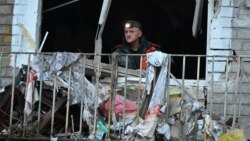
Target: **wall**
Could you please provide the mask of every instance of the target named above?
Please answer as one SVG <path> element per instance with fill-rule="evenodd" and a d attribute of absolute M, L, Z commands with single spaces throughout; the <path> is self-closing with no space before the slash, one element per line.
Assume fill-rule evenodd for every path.
<path fill-rule="evenodd" d="M 39 43 L 40 27 L 40 11 L 39 11 L 41 6 L 39 3 L 42 1 L 38 0 L 16 0 L 15 2 L 15 6 L 13 10 L 13 14 L 12 33 L 12 45 L 11 52 L 35 52 L 38 47 Z M 16 65 L 19 66 L 22 64 L 28 64 L 24 62 L 27 62 L 28 58 L 18 54 L 17 58 Z M 13 57 L 10 64 L 13 65 L 14 63 Z"/>
<path fill-rule="evenodd" d="M 40 26 L 40 6 L 41 0 L 0 0 L 0 52 L 34 52 L 39 44 Z M 10 57 L 9 55 L 5 54 L 1 54 L 0 59 L 1 66 L 0 71 L 1 77 L 0 84 L 3 85 L 8 82 L 11 77 L 14 63 L 14 56 Z M 16 65 L 18 68 L 22 64 L 27 64 L 28 57 L 24 57 L 23 55 L 18 55 L 16 60 Z"/>
<path fill-rule="evenodd" d="M 211 16 L 209 31 L 210 29 L 208 40 L 208 55 L 233 55 L 233 50 L 239 55 L 245 56 L 250 54 L 250 9 L 249 0 L 219 0 L 217 1 L 211 0 L 209 9 Z M 213 90 L 212 98 L 208 101 L 213 103 L 213 111 L 218 114 L 223 115 L 225 106 L 224 107 L 225 96 L 227 100 L 226 112 L 228 118 L 233 116 L 234 106 L 235 101 L 238 103 L 236 112 L 238 117 L 239 116 L 241 127 L 246 129 L 246 135 L 249 135 L 250 130 L 250 107 L 250 90 L 249 88 L 250 82 L 249 76 L 250 72 L 249 58 L 245 58 L 243 64 L 242 62 L 240 66 L 241 70 L 240 74 L 238 78 L 241 82 L 237 83 L 237 63 L 229 60 L 228 71 L 228 76 L 226 76 L 226 59 L 224 58 L 215 59 L 214 68 L 214 76 L 213 78 L 215 82 L 212 87 L 212 61 L 211 57 L 208 61 L 208 82 L 210 82 L 210 93 L 211 95 Z M 234 96 L 235 93 L 238 96 Z"/>
<path fill-rule="evenodd" d="M 16 1 L 12 0 L 0 0 L 0 51 L 1 53 L 10 52 L 11 50 L 11 42 L 13 34 L 12 33 L 12 22 L 14 3 Z M 6 81 L 5 80 L 12 76 L 11 75 L 9 72 L 9 58 L 7 54 L 1 54 L 0 59 L 0 81 L 0 86 L 3 86 Z"/>
<path fill-rule="evenodd" d="M 250 55 L 250 4 L 249 0 L 209 0 L 208 15 L 208 21 L 207 54 L 210 55 L 226 55 L 224 56 L 232 55 L 232 50 L 235 50 L 238 55 Z M 34 52 L 37 48 L 39 44 L 40 16 L 41 0 L 0 0 L 0 52 Z M 214 112 L 223 115 L 225 90 L 226 90 L 225 83 L 225 59 L 221 58 L 219 59 L 224 61 L 216 61 L 213 72 L 215 71 L 213 79 L 215 82 L 213 88 L 213 97 L 208 101 L 213 103 L 213 108 Z M 249 106 L 250 100 L 249 90 L 250 91 L 249 82 L 250 66 L 248 60 L 242 66 L 241 80 L 244 82 L 240 83 L 241 93 L 239 93 L 237 101 L 242 103 L 240 113 L 241 111 L 241 121 L 245 128 L 247 129 L 250 125 L 245 123 L 250 123 L 250 110 Z M 234 82 L 236 78 L 236 63 L 230 63 L 229 70 L 230 74 L 228 83 L 230 83 L 228 90 L 227 100 L 228 104 L 227 109 L 227 115 L 228 117 L 232 116 L 235 88 L 236 86 Z M 207 80 L 211 83 L 212 73 L 211 75 L 212 68 L 211 57 L 207 64 Z M 26 63 L 28 59 L 18 55 L 17 66 Z M 9 62 L 6 57 L 2 59 L 4 64 Z M 11 65 L 15 62 L 11 59 Z"/>

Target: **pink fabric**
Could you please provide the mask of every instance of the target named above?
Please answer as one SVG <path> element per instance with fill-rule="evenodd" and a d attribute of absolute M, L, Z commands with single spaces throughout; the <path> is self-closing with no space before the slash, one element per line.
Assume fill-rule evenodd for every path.
<path fill-rule="evenodd" d="M 124 100 L 123 96 L 117 95 L 116 94 L 115 103 L 115 114 L 118 115 L 123 115 L 123 112 Z M 125 113 L 128 112 L 135 112 L 137 109 L 137 105 L 131 101 L 126 99 L 126 106 Z M 109 104 L 110 98 L 106 101 L 103 102 L 106 104 L 101 104 L 100 107 L 101 105 L 101 109 L 103 109 L 106 115 L 107 113 L 108 115 L 109 109 Z"/>

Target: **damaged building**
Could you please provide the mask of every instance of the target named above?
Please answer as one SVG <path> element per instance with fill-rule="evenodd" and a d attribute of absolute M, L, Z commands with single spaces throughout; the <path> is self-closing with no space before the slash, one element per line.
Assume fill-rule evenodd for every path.
<path fill-rule="evenodd" d="M 220 141 L 227 140 L 244 141 L 250 139 L 250 112 L 249 79 L 250 18 L 250 0 L 170 0 L 166 1 L 152 0 L 128 0 L 124 1 L 112 0 L 104 0 L 100 1 L 88 0 L 0 0 L 0 47 L 1 53 L 0 64 L 0 139 L 5 140 L 15 139 L 20 140 L 131 140 L 185 140 L 189 141 L 209 140 Z M 143 26 L 143 32 L 146 38 L 161 46 L 161 51 L 139 56 L 147 58 L 147 71 L 133 70 L 117 66 L 117 54 L 112 54 L 113 48 L 121 42 L 123 37 L 123 23 L 131 19 L 138 20 Z"/>

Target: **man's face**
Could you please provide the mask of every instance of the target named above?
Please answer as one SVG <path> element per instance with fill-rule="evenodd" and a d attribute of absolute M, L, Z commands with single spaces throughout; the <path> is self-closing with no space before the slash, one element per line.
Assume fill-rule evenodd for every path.
<path fill-rule="evenodd" d="M 125 28 L 125 38 L 127 43 L 134 43 L 138 41 L 139 41 L 140 37 L 142 36 L 142 32 L 139 28 L 135 27 L 131 27 L 133 28 Z"/>

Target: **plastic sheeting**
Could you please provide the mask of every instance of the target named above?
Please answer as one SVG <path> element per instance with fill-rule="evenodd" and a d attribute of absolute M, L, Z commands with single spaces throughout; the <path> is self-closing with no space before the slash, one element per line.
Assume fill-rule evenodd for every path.
<path fill-rule="evenodd" d="M 148 63 L 147 69 L 146 90 L 149 92 L 151 88 L 151 84 L 153 79 L 154 79 L 155 71 L 156 73 L 155 67 L 160 67 L 161 65 L 161 70 L 153 91 L 152 98 L 149 105 L 149 110 L 152 110 L 155 106 L 160 105 L 164 105 L 165 103 L 165 89 L 168 78 L 168 55 L 158 51 L 156 51 L 147 54 L 147 65 Z"/>
<path fill-rule="evenodd" d="M 94 114 L 92 113 L 96 107 L 94 107 L 95 103 L 96 101 L 98 104 L 102 102 L 100 98 L 96 99 L 95 96 L 96 90 L 94 85 L 87 80 L 83 74 L 83 57 L 80 53 L 58 52 L 51 55 L 36 55 L 33 60 L 32 65 L 32 69 L 36 70 L 38 78 L 40 79 L 53 82 L 53 81 L 56 76 L 57 80 L 57 87 L 63 87 L 68 88 L 69 86 L 69 82 L 71 81 L 70 94 L 70 104 L 75 104 L 80 103 L 82 98 L 83 98 L 84 107 L 83 118 L 87 123 L 91 131 L 93 126 L 92 119 Z M 72 80 L 69 80 L 69 75 L 71 75 L 71 79 Z M 69 72 L 71 66 L 71 74 Z"/>
<path fill-rule="evenodd" d="M 81 98 L 82 90 L 86 92 L 88 100 L 88 105 L 94 105 L 93 101 L 97 100 L 93 100 L 95 95 L 95 88 L 93 84 L 92 84 L 82 75 L 83 69 L 82 61 L 83 57 L 78 53 L 58 52 L 59 53 L 55 53 L 52 55 L 44 55 L 43 57 L 38 55 L 34 57 L 32 68 L 36 70 L 38 78 L 40 79 L 53 81 L 54 77 L 56 76 L 58 77 L 57 81 L 58 85 L 64 87 L 68 88 L 69 81 L 71 81 L 71 104 L 81 103 L 80 102 Z M 69 80 L 69 72 L 70 66 L 72 70 L 71 73 L 71 80 Z M 85 86 L 81 85 L 84 82 Z M 43 74 L 42 76 L 39 74 Z"/>

